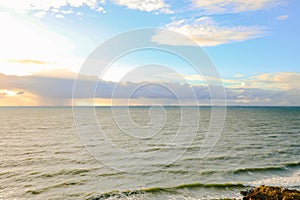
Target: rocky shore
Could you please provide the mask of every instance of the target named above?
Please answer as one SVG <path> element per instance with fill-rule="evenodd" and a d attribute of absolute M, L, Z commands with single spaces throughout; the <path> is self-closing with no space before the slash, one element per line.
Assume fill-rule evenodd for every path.
<path fill-rule="evenodd" d="M 287 189 L 282 187 L 266 186 L 263 185 L 247 191 L 242 191 L 241 193 L 244 197 L 243 196 L 243 200 L 300 200 L 300 191 Z"/>

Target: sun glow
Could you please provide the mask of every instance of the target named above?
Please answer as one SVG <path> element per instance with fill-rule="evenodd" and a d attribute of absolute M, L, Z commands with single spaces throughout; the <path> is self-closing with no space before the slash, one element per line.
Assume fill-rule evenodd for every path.
<path fill-rule="evenodd" d="M 0 90 L 0 94 L 6 96 L 14 96 L 18 94 L 19 93 L 21 93 L 19 91 L 15 91 L 11 90 L 3 89 L 4 90 Z"/>

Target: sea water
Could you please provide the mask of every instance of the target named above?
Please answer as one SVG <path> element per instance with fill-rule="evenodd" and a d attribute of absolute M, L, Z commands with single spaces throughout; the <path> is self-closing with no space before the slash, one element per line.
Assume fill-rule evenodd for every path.
<path fill-rule="evenodd" d="M 241 198 L 240 191 L 262 184 L 279 186 L 300 189 L 300 107 L 227 107 L 225 120 L 220 133 L 214 135 L 211 151 L 203 157 L 199 153 L 207 135 L 210 126 L 223 121 L 212 121 L 212 107 L 120 107 L 116 108 L 106 107 L 97 107 L 92 109 L 97 123 L 89 120 L 91 108 L 82 108 L 75 110 L 70 107 L 16 107 L 8 108 L 2 107 L 0 113 L 0 199 L 202 199 Z M 220 109 L 220 114 L 224 114 L 224 109 Z M 182 118 L 182 113 L 188 114 Z M 178 140 L 173 139 L 180 135 Z"/>

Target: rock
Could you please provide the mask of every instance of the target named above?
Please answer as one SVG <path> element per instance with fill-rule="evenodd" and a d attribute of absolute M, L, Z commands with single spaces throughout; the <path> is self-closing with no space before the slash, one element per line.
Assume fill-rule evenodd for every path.
<path fill-rule="evenodd" d="M 300 191 L 287 189 L 282 187 L 265 186 L 263 185 L 258 187 L 257 187 L 252 190 L 251 191 L 242 193 L 243 196 L 244 194 L 243 200 L 300 200 Z"/>
<path fill-rule="evenodd" d="M 243 191 L 241 191 L 240 194 L 243 194 L 241 195 L 246 196 L 253 192 L 253 188 Z"/>

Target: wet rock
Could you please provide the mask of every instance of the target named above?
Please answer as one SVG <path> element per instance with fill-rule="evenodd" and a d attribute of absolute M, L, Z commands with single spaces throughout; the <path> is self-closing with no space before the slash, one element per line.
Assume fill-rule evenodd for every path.
<path fill-rule="evenodd" d="M 241 195 L 246 196 L 253 192 L 253 188 L 243 191 L 241 191 L 240 194 L 243 194 Z"/>
<path fill-rule="evenodd" d="M 244 194 L 243 200 L 300 200 L 300 191 L 287 189 L 282 187 L 265 186 L 263 185 L 258 187 L 257 187 L 252 190 L 251 191 L 242 193 L 243 196 Z"/>

